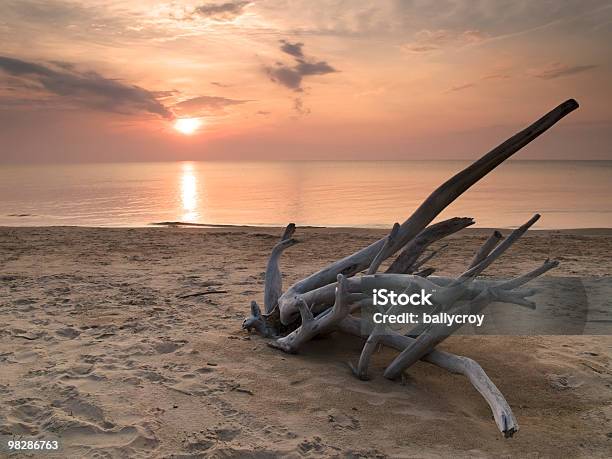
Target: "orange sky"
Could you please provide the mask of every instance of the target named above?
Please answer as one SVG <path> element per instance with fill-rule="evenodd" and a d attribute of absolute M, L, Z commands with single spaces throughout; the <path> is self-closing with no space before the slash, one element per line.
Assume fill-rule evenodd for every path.
<path fill-rule="evenodd" d="M 612 5 L 607 1 L 350 1 L 114 1 L 4 0 L 0 4 L 0 162 L 126 161 L 192 159 L 436 159 L 476 157 L 569 97 L 577 98 L 582 108 L 516 157 L 528 159 L 612 159 L 612 103 L 611 79 Z M 198 118 L 202 126 L 192 135 L 184 135 L 172 127 L 178 118 Z"/>

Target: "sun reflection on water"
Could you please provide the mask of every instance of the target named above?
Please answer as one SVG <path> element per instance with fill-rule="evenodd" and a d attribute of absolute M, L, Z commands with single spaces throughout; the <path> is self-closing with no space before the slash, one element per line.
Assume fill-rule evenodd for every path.
<path fill-rule="evenodd" d="M 197 222 L 198 216 L 197 208 L 198 198 L 198 185 L 196 177 L 194 173 L 194 167 L 192 163 L 182 163 L 181 182 L 181 196 L 183 211 L 181 221 L 193 223 Z"/>

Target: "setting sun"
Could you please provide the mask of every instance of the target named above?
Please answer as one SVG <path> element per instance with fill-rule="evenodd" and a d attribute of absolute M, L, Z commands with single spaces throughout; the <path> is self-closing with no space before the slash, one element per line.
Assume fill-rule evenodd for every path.
<path fill-rule="evenodd" d="M 202 123 L 198 118 L 183 118 L 177 120 L 174 124 L 174 128 L 181 133 L 186 135 L 190 135 L 196 132 Z"/>

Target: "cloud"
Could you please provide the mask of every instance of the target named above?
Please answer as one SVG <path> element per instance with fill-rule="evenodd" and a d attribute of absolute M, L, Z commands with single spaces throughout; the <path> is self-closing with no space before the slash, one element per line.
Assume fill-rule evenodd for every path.
<path fill-rule="evenodd" d="M 110 79 L 92 71 L 81 72 L 76 70 L 70 63 L 59 63 L 44 65 L 4 56 L 0 56 L 0 71 L 20 80 L 24 88 L 33 85 L 47 93 L 58 96 L 63 100 L 74 104 L 103 111 L 132 114 L 137 113 L 148 113 L 158 115 L 164 118 L 173 118 L 173 114 L 157 99 L 154 93 L 138 86 L 126 84 L 114 79 Z"/>
<path fill-rule="evenodd" d="M 429 30 L 425 29 L 415 33 L 415 39 L 411 42 L 406 43 L 401 46 L 403 50 L 410 53 L 428 53 L 450 47 L 460 47 L 481 42 L 487 38 L 486 34 L 477 30 L 465 30 L 460 32 L 443 29 L 437 30 Z"/>
<path fill-rule="evenodd" d="M 576 74 L 591 70 L 598 67 L 597 65 L 577 65 L 571 66 L 558 63 L 550 65 L 546 68 L 533 71 L 531 75 L 537 78 L 548 80 Z"/>
<path fill-rule="evenodd" d="M 294 109 L 299 115 L 303 116 L 307 115 L 311 113 L 311 110 L 307 107 L 305 107 L 302 98 L 298 97 L 297 96 L 294 100 Z"/>
<path fill-rule="evenodd" d="M 325 61 L 318 61 L 306 58 L 302 49 L 304 45 L 301 43 L 290 43 L 281 39 L 281 51 L 294 57 L 295 64 L 291 65 L 279 62 L 274 66 L 270 66 L 265 69 L 271 80 L 294 91 L 299 92 L 303 91 L 302 83 L 304 78 L 308 76 L 323 75 L 336 72 L 338 71 Z"/>
<path fill-rule="evenodd" d="M 449 90 L 449 91 L 454 92 L 459 91 L 470 88 L 475 87 L 475 84 L 473 83 L 467 83 L 465 84 L 459 85 L 451 87 Z"/>
<path fill-rule="evenodd" d="M 180 102 L 173 106 L 173 108 L 181 112 L 187 112 L 192 115 L 196 114 L 198 112 L 208 112 L 221 110 L 228 106 L 243 104 L 251 100 L 241 100 L 233 99 L 217 96 L 199 96 Z"/>
<path fill-rule="evenodd" d="M 303 43 L 291 43 L 285 40 L 279 40 L 282 44 L 281 49 L 284 53 L 288 54 L 297 58 L 304 58 L 304 55 L 302 49 L 304 45 Z"/>
<path fill-rule="evenodd" d="M 241 15 L 246 7 L 252 2 L 250 1 L 233 1 L 235 2 L 215 3 L 206 3 L 195 8 L 194 12 L 200 16 L 217 21 L 230 21 Z"/>
<path fill-rule="evenodd" d="M 483 80 L 495 80 L 497 79 L 499 80 L 508 79 L 512 77 L 508 74 L 499 72 L 501 73 L 494 73 L 485 75 L 480 78 Z"/>

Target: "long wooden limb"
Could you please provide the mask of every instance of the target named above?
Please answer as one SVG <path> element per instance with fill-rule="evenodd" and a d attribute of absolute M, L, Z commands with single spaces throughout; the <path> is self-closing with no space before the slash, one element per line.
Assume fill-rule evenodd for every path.
<path fill-rule="evenodd" d="M 278 299 L 282 293 L 282 276 L 279 264 L 280 257 L 283 251 L 297 243 L 297 241 L 291 238 L 295 231 L 295 224 L 290 223 L 285 229 L 279 241 L 273 248 L 267 264 L 265 275 L 264 296 L 264 311 L 263 315 L 255 300 L 251 302 L 251 316 L 247 318 L 243 321 L 242 328 L 250 332 L 253 328 L 259 333 L 266 337 L 277 336 L 281 330 L 282 326 L 280 322 L 280 311 L 278 308 Z"/>
<path fill-rule="evenodd" d="M 439 350 L 434 350 L 422 358 L 423 361 L 430 363 L 455 374 L 461 374 L 467 377 L 472 384 L 484 398 L 490 407 L 499 430 L 507 437 L 511 437 L 519 428 L 517 421 L 503 395 L 486 374 L 480 365 L 472 359 Z M 414 339 L 391 331 L 378 337 L 379 343 L 397 350 L 402 351 L 413 343 Z M 342 332 L 356 336 L 361 336 L 362 320 L 349 316 L 340 323 L 338 329 Z"/>
<path fill-rule="evenodd" d="M 370 360 L 379 343 L 381 336 L 387 332 L 387 326 L 384 324 L 375 324 L 362 349 L 358 363 L 356 367 L 349 363 L 354 374 L 360 379 L 364 381 L 369 379 L 368 374 L 368 369 Z M 386 311 L 379 306 L 378 307 L 380 312 L 390 314 L 394 314 L 399 308 L 399 306 L 392 306 Z"/>
<path fill-rule="evenodd" d="M 419 257 L 428 246 L 437 241 L 476 223 L 472 218 L 462 217 L 455 217 L 429 226 L 422 231 L 411 241 L 406 246 L 385 272 L 390 273 L 409 273 L 415 269 L 414 265 Z"/>
<path fill-rule="evenodd" d="M 388 252 L 390 247 L 392 247 L 395 242 L 400 226 L 399 223 L 395 223 L 389 235 L 386 239 L 382 247 L 370 265 L 366 273 L 367 275 L 371 275 L 376 273 L 381 264 L 388 256 L 387 252 Z"/>
<path fill-rule="evenodd" d="M 400 227 L 397 236 L 397 241 L 390 250 L 389 256 L 411 240 L 421 231 L 444 209 L 474 184 L 515 153 L 539 136 L 572 111 L 578 108 L 578 103 L 571 99 L 563 103 L 523 130 L 515 135 L 448 180 L 433 192 Z M 310 291 L 333 282 L 339 273 L 349 277 L 367 268 L 386 241 L 382 239 L 367 247 L 330 265 L 294 284 L 279 298 L 280 320 L 285 325 L 294 321 L 297 310 L 296 295 Z"/>
<path fill-rule="evenodd" d="M 379 333 L 384 332 L 384 325 L 377 324 L 375 326 L 363 347 L 358 363 L 356 367 L 349 363 L 353 372 L 359 379 L 364 380 L 368 379 L 367 371 L 371 355 L 375 350 L 378 344 Z M 382 262 L 386 257 L 386 253 L 389 247 L 393 243 L 399 229 L 399 223 L 395 223 L 385 243 L 377 255 L 368 269 L 365 275 L 372 275 L 376 273 Z"/>
<path fill-rule="evenodd" d="M 277 306 L 278 299 L 282 294 L 282 275 L 280 269 L 279 262 L 282 252 L 298 242 L 292 238 L 295 231 L 295 224 L 291 223 L 286 228 L 280 240 L 272 250 L 267 266 L 265 274 L 264 299 L 264 310 L 267 315 Z"/>
<path fill-rule="evenodd" d="M 436 271 L 435 268 L 429 267 L 427 268 L 425 268 L 414 273 L 415 276 L 423 277 L 427 277 L 434 273 Z"/>
<path fill-rule="evenodd" d="M 436 256 L 443 250 L 449 246 L 446 244 L 437 249 L 432 251 L 428 254 L 417 260 L 409 269 L 410 272 L 406 273 L 413 273 L 417 271 L 422 266 L 428 262 Z"/>
<path fill-rule="evenodd" d="M 500 283 L 496 287 L 500 289 L 507 290 L 515 289 L 540 276 L 546 272 L 558 266 L 559 262 L 555 260 L 551 261 L 552 260 L 547 259 L 541 266 L 535 269 L 530 272 L 523 275 L 507 281 Z"/>
<path fill-rule="evenodd" d="M 268 324 L 262 316 L 261 311 L 258 305 L 255 301 L 251 301 L 251 316 L 243 321 L 242 328 L 250 332 L 253 328 L 260 334 L 265 337 L 271 336 L 273 335 L 273 331 L 269 329 Z"/>
<path fill-rule="evenodd" d="M 368 372 L 369 363 L 372 355 L 380 342 L 381 334 L 378 330 L 374 330 L 368 337 L 362 349 L 358 363 L 356 368 L 351 364 L 350 364 L 353 374 L 361 380 L 365 381 L 369 379 Z"/>
<path fill-rule="evenodd" d="M 480 248 L 475 255 L 470 264 L 468 268 L 473 268 L 485 259 L 487 255 L 491 252 L 503 237 L 499 231 L 495 230 L 491 235 Z"/>
<path fill-rule="evenodd" d="M 347 284 L 346 279 L 343 275 L 339 274 L 338 277 L 336 293 L 336 300 L 332 309 L 323 313 L 315 318 L 307 303 L 303 299 L 298 297 L 296 301 L 299 306 L 299 310 L 302 320 L 302 324 L 295 330 L 286 336 L 269 343 L 270 346 L 284 351 L 288 353 L 297 353 L 300 347 L 305 343 L 317 335 L 331 331 L 336 327 L 338 323 L 348 315 L 351 311 L 351 299 Z"/>
<path fill-rule="evenodd" d="M 535 214 L 530 220 L 516 229 L 504 240 L 496 247 L 479 263 L 469 269 L 458 277 L 457 283 L 463 282 L 467 279 L 473 278 L 477 276 L 481 273 L 497 259 L 527 231 L 540 217 L 540 214 Z"/>

